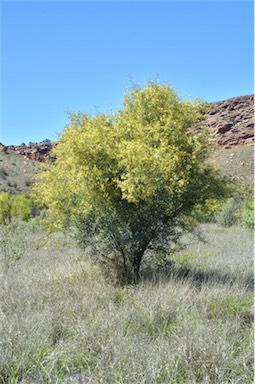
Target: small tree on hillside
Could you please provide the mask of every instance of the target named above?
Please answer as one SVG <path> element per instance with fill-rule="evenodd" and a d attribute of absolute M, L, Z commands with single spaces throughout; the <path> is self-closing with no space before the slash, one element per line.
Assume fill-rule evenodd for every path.
<path fill-rule="evenodd" d="M 103 258 L 115 266 L 127 282 L 138 282 L 141 262 L 146 250 L 152 248 L 163 247 L 171 242 L 176 242 L 185 229 L 190 228 L 192 221 L 188 219 L 193 213 L 196 207 L 204 204 L 207 199 L 220 196 L 224 189 L 219 175 L 206 161 L 208 149 L 204 133 L 194 134 L 192 127 L 201 117 L 201 105 L 197 102 L 183 102 L 170 87 L 149 81 L 144 89 L 133 90 L 125 97 L 123 109 L 115 114 L 99 114 L 94 117 L 79 113 L 71 116 L 70 125 L 65 129 L 55 150 L 56 162 L 47 165 L 39 177 L 35 190 L 38 199 L 48 207 L 48 214 L 53 227 L 69 228 L 71 226 L 78 230 L 81 239 L 86 245 L 92 238 L 98 240 L 107 248 L 103 252 Z"/>

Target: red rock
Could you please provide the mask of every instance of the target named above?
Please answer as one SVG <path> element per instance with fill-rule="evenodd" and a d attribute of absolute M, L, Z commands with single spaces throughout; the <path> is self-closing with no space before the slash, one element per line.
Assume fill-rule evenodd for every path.
<path fill-rule="evenodd" d="M 209 110 L 205 113 L 204 118 L 203 125 L 207 125 L 211 134 L 211 136 L 218 145 L 230 148 L 231 146 L 242 145 L 251 145 L 254 141 L 254 95 L 249 95 L 232 98 L 227 100 L 217 102 L 209 103 Z"/>
<path fill-rule="evenodd" d="M 23 155 L 28 158 L 32 160 L 40 162 L 44 162 L 46 160 L 55 161 L 55 155 L 54 157 L 51 153 L 52 148 L 58 143 L 39 143 L 37 144 L 33 144 L 26 146 L 7 146 L 6 149 L 7 153 L 13 153 Z"/>
<path fill-rule="evenodd" d="M 217 129 L 215 133 L 217 134 L 221 133 L 219 134 L 223 134 L 229 131 L 233 126 L 233 124 L 231 123 L 227 123 L 221 126 L 216 127 Z"/>

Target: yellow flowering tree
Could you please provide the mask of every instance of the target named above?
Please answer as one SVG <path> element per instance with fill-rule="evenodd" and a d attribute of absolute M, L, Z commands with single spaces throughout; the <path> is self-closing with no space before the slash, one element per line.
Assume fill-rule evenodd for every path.
<path fill-rule="evenodd" d="M 105 259 L 114 264 L 127 281 L 138 282 L 141 262 L 146 250 L 175 241 L 191 221 L 187 219 L 198 205 L 202 206 L 207 200 L 221 195 L 224 189 L 219 175 L 211 166 L 206 163 L 208 147 L 204 133 L 195 134 L 192 128 L 201 117 L 201 103 L 182 101 L 170 86 L 153 82 L 149 82 L 144 88 L 135 88 L 126 95 L 122 109 L 114 114 L 99 114 L 94 117 L 80 113 L 71 115 L 69 126 L 65 129 L 55 150 L 56 162 L 46 165 L 35 187 L 35 194 L 38 200 L 48 207 L 48 217 L 52 228 L 76 228 L 83 243 L 96 239 L 108 249 L 104 254 Z"/>

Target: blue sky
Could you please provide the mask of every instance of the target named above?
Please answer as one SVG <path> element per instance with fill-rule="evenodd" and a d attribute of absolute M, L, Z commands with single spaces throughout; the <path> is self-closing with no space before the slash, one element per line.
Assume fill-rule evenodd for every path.
<path fill-rule="evenodd" d="M 143 85 L 150 79 L 170 84 L 184 99 L 201 97 L 206 101 L 215 101 L 246 94 L 254 93 L 253 72 L 253 20 L 254 16 L 252 0 L 232 1 L 111 1 L 77 1 L 43 1 L 2 1 L 1 5 L 1 38 L 2 76 L 1 130 L 0 141 L 6 145 L 41 141 L 45 139 L 56 140 L 58 133 L 62 131 L 68 122 L 68 111 L 80 111 L 93 114 L 97 110 L 107 113 L 110 109 L 115 110 L 120 109 L 125 92 L 130 86 L 130 77 L 136 83 Z"/>

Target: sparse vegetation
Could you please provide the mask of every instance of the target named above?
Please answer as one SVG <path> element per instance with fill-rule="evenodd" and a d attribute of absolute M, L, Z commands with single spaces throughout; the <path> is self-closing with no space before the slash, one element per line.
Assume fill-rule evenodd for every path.
<path fill-rule="evenodd" d="M 211 156 L 211 160 L 220 167 L 223 174 L 224 175 L 229 178 L 243 183 L 246 185 L 253 185 L 254 179 L 254 145 L 241 145 L 232 148 L 227 149 L 219 147 L 215 148 L 215 149 Z"/>
<path fill-rule="evenodd" d="M 8 252 L 1 247 L 0 272 L 1 289 L 0 294 L 0 380 L 1 384 L 90 383 L 127 383 L 131 384 L 188 383 L 235 383 L 250 384 L 253 380 L 253 283 L 253 232 L 234 227 L 224 228 L 210 224 L 203 225 L 206 242 L 192 243 L 182 255 L 172 259 L 169 269 L 155 271 L 152 275 L 146 273 L 146 257 L 143 266 L 143 281 L 136 287 L 121 287 L 104 278 L 98 266 L 91 260 L 93 253 L 88 249 L 86 253 L 77 247 L 73 241 L 60 233 L 49 236 L 34 221 L 26 223 L 15 223 L 10 227 L 0 227 L 9 233 L 9 247 L 20 243 L 20 257 L 7 263 Z M 6 238 L 7 232 L 1 232 L 1 239 Z"/>
<path fill-rule="evenodd" d="M 11 194 L 18 194 L 30 191 L 31 185 L 34 181 L 35 175 L 40 169 L 40 164 L 28 159 L 21 155 L 17 154 L 13 154 L 2 152 L 0 152 L 0 192 L 7 192 Z"/>

